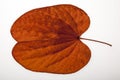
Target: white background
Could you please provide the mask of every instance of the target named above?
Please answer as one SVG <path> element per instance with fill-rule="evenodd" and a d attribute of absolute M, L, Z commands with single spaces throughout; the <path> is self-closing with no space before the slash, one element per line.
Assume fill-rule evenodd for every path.
<path fill-rule="evenodd" d="M 120 80 L 120 0 L 0 0 L 0 80 Z M 77 72 L 72 74 L 62 75 L 38 72 L 33 72 L 25 69 L 16 62 L 13 58 L 11 54 L 12 49 L 16 42 L 11 36 L 10 31 L 12 25 L 16 19 L 24 13 L 32 9 L 47 6 L 56 5 L 59 4 L 72 4 L 77 6 L 83 9 L 89 16 L 91 20 L 91 23 L 89 28 L 82 36 L 82 37 L 95 39 L 104 41 L 112 44 L 114 46 L 110 47 L 106 45 L 94 42 L 88 41 L 84 41 L 89 47 L 90 48 L 92 52 L 92 56 L 89 63 L 82 69 Z"/>

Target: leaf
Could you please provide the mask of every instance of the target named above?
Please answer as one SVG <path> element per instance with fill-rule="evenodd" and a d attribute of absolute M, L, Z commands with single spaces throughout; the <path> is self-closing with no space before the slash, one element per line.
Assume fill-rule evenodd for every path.
<path fill-rule="evenodd" d="M 79 36 L 80 36 L 88 29 L 90 22 L 90 20 L 87 14 L 81 9 L 75 6 L 71 5 L 63 4 L 65 5 L 58 5 L 41 8 L 36 9 L 29 11 L 16 20 L 11 29 L 11 33 L 13 37 L 17 42 L 13 49 L 12 54 L 15 60 L 25 68 L 33 71 L 40 72 L 46 72 L 51 73 L 64 74 L 73 73 L 79 70 L 85 66 L 88 62 L 90 58 L 91 54 L 90 49 L 83 43 L 79 40 Z"/>

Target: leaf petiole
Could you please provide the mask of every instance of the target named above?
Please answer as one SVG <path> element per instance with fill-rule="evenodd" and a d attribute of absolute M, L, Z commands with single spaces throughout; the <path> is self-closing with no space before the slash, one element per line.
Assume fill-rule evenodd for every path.
<path fill-rule="evenodd" d="M 85 38 L 80 38 L 82 37 L 78 38 L 84 40 L 92 41 L 104 44 L 111 46 L 113 46 L 111 44 L 101 41 L 91 39 Z"/>

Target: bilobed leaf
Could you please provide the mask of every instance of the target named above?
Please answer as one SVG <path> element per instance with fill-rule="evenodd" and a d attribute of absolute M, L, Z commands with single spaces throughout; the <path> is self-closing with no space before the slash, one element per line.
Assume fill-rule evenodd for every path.
<path fill-rule="evenodd" d="M 11 33 L 13 37 L 17 42 L 17 43 L 14 47 L 12 53 L 15 60 L 25 68 L 33 71 L 42 72 L 55 73 L 59 74 L 63 74 L 72 73 L 77 71 L 84 67 L 88 62 L 90 58 L 91 54 L 91 53 L 88 47 L 80 41 L 78 37 L 88 29 L 90 22 L 88 15 L 82 10 L 79 8 L 72 5 L 67 5 L 63 4 L 65 5 L 58 5 L 41 8 L 35 9 L 28 12 L 24 14 L 19 18 L 16 20 L 11 29 Z"/>

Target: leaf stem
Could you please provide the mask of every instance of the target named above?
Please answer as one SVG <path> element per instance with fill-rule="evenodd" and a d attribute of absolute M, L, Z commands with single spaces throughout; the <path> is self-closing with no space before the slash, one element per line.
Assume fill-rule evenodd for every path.
<path fill-rule="evenodd" d="M 111 44 L 104 42 L 96 40 L 86 38 L 82 38 L 80 37 L 79 39 L 91 41 L 98 42 L 104 44 L 111 46 L 113 46 Z"/>

